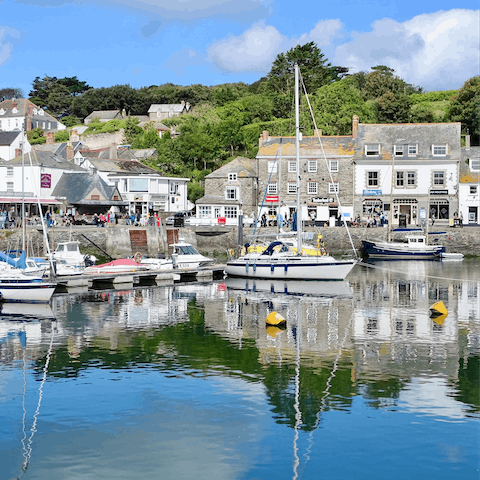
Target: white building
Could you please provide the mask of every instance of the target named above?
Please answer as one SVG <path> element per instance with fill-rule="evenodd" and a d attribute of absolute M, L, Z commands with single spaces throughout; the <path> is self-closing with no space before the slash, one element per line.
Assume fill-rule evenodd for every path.
<path fill-rule="evenodd" d="M 474 224 L 479 225 L 480 203 L 480 146 L 471 147 L 469 135 L 467 135 L 465 148 L 462 148 L 462 160 L 460 164 L 459 193 L 459 212 L 463 218 L 463 224 Z"/>
<path fill-rule="evenodd" d="M 11 160 L 16 157 L 21 156 L 22 152 L 22 144 L 23 140 L 25 141 L 23 149 L 24 154 L 31 152 L 32 148 L 26 137 L 23 132 L 19 131 L 5 132 L 0 132 L 0 160 Z"/>

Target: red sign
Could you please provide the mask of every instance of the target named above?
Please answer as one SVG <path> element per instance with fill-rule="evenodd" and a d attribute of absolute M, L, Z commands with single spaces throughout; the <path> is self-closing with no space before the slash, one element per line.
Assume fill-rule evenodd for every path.
<path fill-rule="evenodd" d="M 265 197 L 265 201 L 268 202 L 278 202 L 279 200 L 278 194 L 277 196 L 272 195 L 268 195 Z"/>
<path fill-rule="evenodd" d="M 226 217 L 218 217 L 218 224 L 226 224 Z"/>
<path fill-rule="evenodd" d="M 41 174 L 41 188 L 51 188 L 51 174 Z"/>

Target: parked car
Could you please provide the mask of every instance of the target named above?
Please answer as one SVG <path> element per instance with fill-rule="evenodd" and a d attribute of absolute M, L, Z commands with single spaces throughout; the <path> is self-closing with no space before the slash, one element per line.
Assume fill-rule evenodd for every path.
<path fill-rule="evenodd" d="M 185 222 L 185 219 L 194 216 L 194 212 L 192 211 L 180 211 L 182 212 L 177 212 L 174 214 L 170 216 L 165 219 L 165 225 L 170 226 L 174 226 L 183 227 Z"/>

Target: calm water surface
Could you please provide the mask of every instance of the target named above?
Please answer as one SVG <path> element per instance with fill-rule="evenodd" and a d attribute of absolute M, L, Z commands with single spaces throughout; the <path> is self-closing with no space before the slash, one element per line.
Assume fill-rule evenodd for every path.
<path fill-rule="evenodd" d="M 353 479 L 479 479 L 480 261 L 456 262 L 379 262 L 355 267 L 346 282 L 257 282 L 229 279 L 208 284 L 188 284 L 81 293 L 55 296 L 51 307 L 3 305 L 0 320 L 0 478 L 51 479 L 271 479 Z M 266 328 L 265 317 L 274 310 L 286 319 L 286 329 Z M 449 311 L 447 318 L 430 318 L 429 306 L 441 299 Z"/>

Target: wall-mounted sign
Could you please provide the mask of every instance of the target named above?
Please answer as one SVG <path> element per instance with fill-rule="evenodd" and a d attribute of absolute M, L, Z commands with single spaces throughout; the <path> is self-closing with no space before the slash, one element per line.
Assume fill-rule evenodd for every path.
<path fill-rule="evenodd" d="M 41 188 L 51 188 L 51 174 L 47 174 L 43 173 L 45 174 L 41 174 Z"/>
<path fill-rule="evenodd" d="M 329 197 L 315 197 L 313 198 L 312 199 L 312 203 L 332 203 L 334 202 L 334 198 L 333 197 L 327 198 Z"/>
<path fill-rule="evenodd" d="M 382 190 L 370 189 L 366 190 L 363 190 L 363 195 L 366 196 L 377 196 L 382 195 Z"/>
<path fill-rule="evenodd" d="M 265 201 L 268 202 L 278 202 L 279 200 L 279 196 L 271 195 L 266 195 L 265 197 Z"/>
<path fill-rule="evenodd" d="M 431 195 L 448 195 L 448 190 L 444 189 L 431 189 L 430 192 Z"/>

